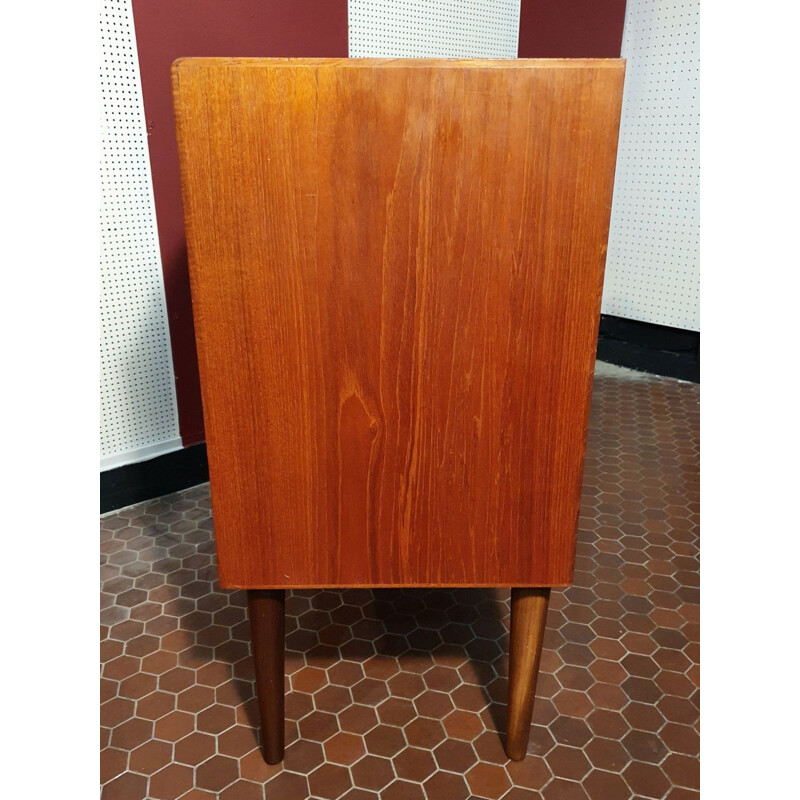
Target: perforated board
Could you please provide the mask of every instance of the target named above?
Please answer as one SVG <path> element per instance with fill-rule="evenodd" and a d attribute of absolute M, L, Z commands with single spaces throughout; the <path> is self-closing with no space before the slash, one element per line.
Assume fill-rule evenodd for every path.
<path fill-rule="evenodd" d="M 104 0 L 101 7 L 101 89 L 102 93 L 101 144 L 101 470 L 155 456 L 181 447 L 163 282 L 159 253 L 132 13 L 129 0 Z"/>
<path fill-rule="evenodd" d="M 520 9 L 520 0 L 349 0 L 349 57 L 511 58 L 517 58 Z"/>
<path fill-rule="evenodd" d="M 699 0 L 628 0 L 621 56 L 628 59 L 602 311 L 603 313 L 691 330 L 699 330 Z"/>

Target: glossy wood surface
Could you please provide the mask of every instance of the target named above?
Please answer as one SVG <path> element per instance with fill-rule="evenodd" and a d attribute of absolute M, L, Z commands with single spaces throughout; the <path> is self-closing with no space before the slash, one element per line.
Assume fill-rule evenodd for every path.
<path fill-rule="evenodd" d="M 518 761 L 525 757 L 529 740 L 535 692 L 546 622 L 550 588 L 517 588 L 511 590 L 511 605 L 509 659 L 509 677 L 507 721 L 506 752 L 510 759 Z"/>
<path fill-rule="evenodd" d="M 489 61 L 183 59 L 173 72 L 188 244 L 221 583 L 226 587 L 445 585 L 562 585 L 570 582 L 610 211 L 624 69 L 622 60 Z"/>
<path fill-rule="evenodd" d="M 256 690 L 261 726 L 261 747 L 266 763 L 276 764 L 282 761 L 284 752 L 284 736 L 285 704 L 284 681 L 285 645 L 285 592 L 281 590 L 250 590 L 248 594 L 248 608 L 256 682 Z"/>

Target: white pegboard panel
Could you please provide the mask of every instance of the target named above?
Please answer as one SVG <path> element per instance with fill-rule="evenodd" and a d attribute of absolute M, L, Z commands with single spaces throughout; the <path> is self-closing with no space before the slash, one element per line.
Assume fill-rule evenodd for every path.
<path fill-rule="evenodd" d="M 628 0 L 621 56 L 628 59 L 602 311 L 605 313 L 699 332 L 699 0 Z"/>
<path fill-rule="evenodd" d="M 102 93 L 101 146 L 101 470 L 155 456 L 181 447 L 163 282 L 159 252 L 133 21 L 130 0 L 103 0 L 101 7 L 101 89 Z"/>
<path fill-rule="evenodd" d="M 484 58 L 517 58 L 521 0 L 348 0 L 349 28 L 349 57 Z"/>

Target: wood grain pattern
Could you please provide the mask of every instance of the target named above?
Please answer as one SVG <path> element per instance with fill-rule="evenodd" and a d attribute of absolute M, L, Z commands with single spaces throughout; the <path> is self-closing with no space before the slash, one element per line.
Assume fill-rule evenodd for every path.
<path fill-rule="evenodd" d="M 173 77 L 192 286 L 221 582 L 224 587 L 447 585 L 565 585 L 571 580 L 625 63 L 619 60 L 525 61 L 188 59 L 175 62 Z"/>
<path fill-rule="evenodd" d="M 517 588 L 511 590 L 511 608 L 509 654 L 509 686 L 508 691 L 506 751 L 511 760 L 520 761 L 525 757 L 529 740 L 535 693 L 545 629 L 550 592 L 550 588 Z"/>

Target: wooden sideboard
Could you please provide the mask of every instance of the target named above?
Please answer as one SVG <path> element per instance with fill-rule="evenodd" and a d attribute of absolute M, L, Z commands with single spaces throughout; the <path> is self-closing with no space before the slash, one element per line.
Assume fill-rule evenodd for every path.
<path fill-rule="evenodd" d="M 512 586 L 508 754 L 518 760 L 526 751 L 549 588 L 571 582 L 624 76 L 622 60 L 188 59 L 174 63 L 173 78 L 191 280 L 221 586 L 248 589 L 265 753 L 270 762 L 281 760 L 283 745 L 283 590 L 309 587 Z"/>

